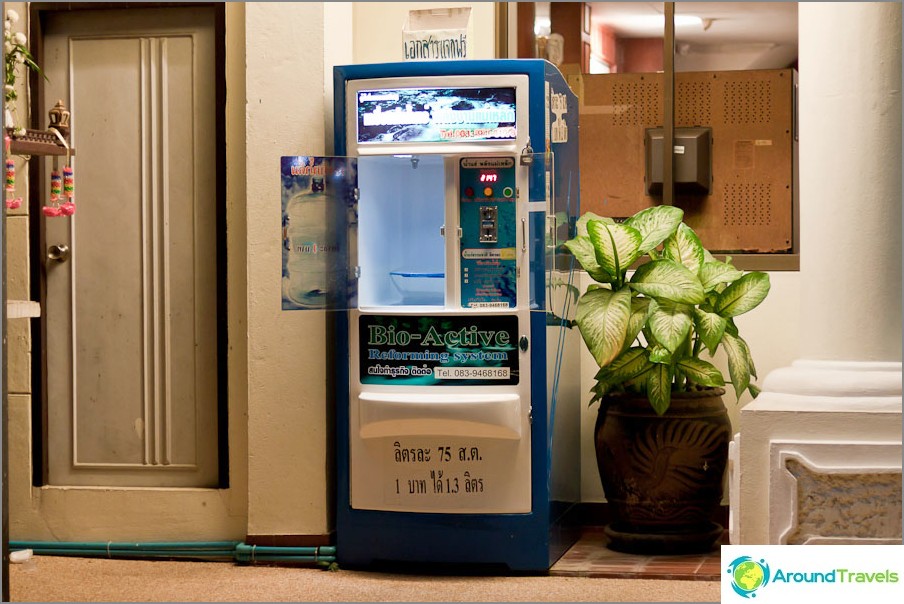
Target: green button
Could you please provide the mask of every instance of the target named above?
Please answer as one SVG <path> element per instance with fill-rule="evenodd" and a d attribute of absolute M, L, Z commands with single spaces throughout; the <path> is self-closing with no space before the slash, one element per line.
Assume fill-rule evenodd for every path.
<path fill-rule="evenodd" d="M 514 192 L 512 188 L 510 187 L 505 187 L 503 190 L 503 196 L 507 198 L 512 197 Z"/>

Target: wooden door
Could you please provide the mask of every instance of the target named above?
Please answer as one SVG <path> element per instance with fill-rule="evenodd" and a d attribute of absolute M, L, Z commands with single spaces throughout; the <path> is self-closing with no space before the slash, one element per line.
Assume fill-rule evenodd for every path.
<path fill-rule="evenodd" d="M 61 485 L 212 487 L 218 484 L 217 299 L 215 148 L 215 44 L 213 8 L 183 8 L 61 12 L 50 14 L 45 25 L 45 99 L 62 99 L 71 108 L 77 211 L 71 218 L 44 218 L 47 253 L 67 247 L 68 258 L 46 261 L 46 356 L 48 484 Z"/>

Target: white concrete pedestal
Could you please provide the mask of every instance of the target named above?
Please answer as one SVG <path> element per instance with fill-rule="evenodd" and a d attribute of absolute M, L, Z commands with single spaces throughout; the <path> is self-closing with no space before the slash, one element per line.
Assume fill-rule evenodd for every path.
<path fill-rule="evenodd" d="M 799 3 L 799 80 L 801 287 L 799 356 L 804 359 L 768 374 L 761 394 L 740 412 L 740 434 L 732 444 L 730 465 L 731 541 L 736 544 L 900 543 L 902 539 L 901 420 L 902 298 L 901 79 L 902 9 L 900 3 L 866 2 Z"/>
<path fill-rule="evenodd" d="M 731 544 L 902 543 L 902 424 L 901 363 L 800 361 L 770 374 L 759 397 L 741 410 L 740 433 L 736 435 L 731 447 L 729 471 L 731 517 L 730 526 Z"/>

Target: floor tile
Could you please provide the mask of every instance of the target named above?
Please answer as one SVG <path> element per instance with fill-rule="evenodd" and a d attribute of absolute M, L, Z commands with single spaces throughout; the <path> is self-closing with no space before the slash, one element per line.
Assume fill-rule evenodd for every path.
<path fill-rule="evenodd" d="M 619 578 L 698 580 L 719 581 L 721 572 L 720 553 L 718 546 L 706 554 L 670 555 L 664 556 L 627 554 L 612 550 L 607 547 L 608 539 L 601 528 L 593 527 L 586 530 L 579 541 L 557 561 L 550 570 L 549 575 Z"/>

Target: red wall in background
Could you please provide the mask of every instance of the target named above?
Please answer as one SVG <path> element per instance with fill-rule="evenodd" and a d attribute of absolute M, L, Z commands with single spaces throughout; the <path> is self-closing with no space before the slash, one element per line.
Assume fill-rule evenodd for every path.
<path fill-rule="evenodd" d="M 593 34 L 593 50 L 596 57 L 606 62 L 610 67 L 612 72 L 616 72 L 617 60 L 617 52 L 616 48 L 617 42 L 616 36 L 614 30 L 607 26 L 603 25 L 596 28 Z"/>
<path fill-rule="evenodd" d="M 639 73 L 663 71 L 663 38 L 622 38 L 617 40 L 618 53 L 617 72 L 622 73 Z"/>

